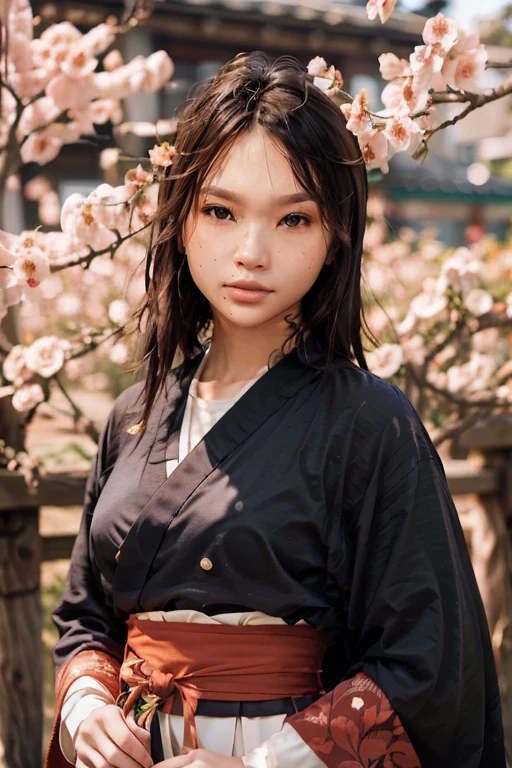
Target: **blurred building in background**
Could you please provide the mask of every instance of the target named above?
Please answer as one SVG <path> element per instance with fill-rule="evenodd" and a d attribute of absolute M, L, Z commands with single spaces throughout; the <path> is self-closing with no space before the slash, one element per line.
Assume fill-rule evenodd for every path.
<path fill-rule="evenodd" d="M 167 50 L 175 64 L 175 75 L 168 87 L 158 94 L 138 94 L 126 100 L 125 120 L 140 125 L 133 135 L 116 136 L 127 152 L 145 156 L 154 143 L 154 134 L 144 136 L 144 124 L 175 117 L 182 103 L 226 61 L 241 51 L 261 49 L 273 56 L 292 54 L 305 64 L 318 54 L 342 71 L 346 89 L 353 94 L 366 87 L 373 108 L 380 109 L 381 80 L 378 67 L 378 56 L 387 50 L 407 59 L 414 46 L 422 43 L 421 34 L 426 18 L 417 14 L 397 10 L 385 25 L 367 20 L 366 1 L 340 2 L 325 0 L 156 0 L 150 19 L 119 38 L 118 46 L 126 60 L 161 49 Z M 375 179 L 375 188 L 389 201 L 388 216 L 394 224 L 419 228 L 435 226 L 442 241 L 457 246 L 487 230 L 502 236 L 509 225 L 512 204 L 512 135 L 511 102 L 507 99 L 475 112 L 456 127 L 436 134 L 423 166 L 402 152 L 391 161 L 389 176 Z M 112 126 L 98 126 L 99 136 L 65 147 L 50 171 L 62 202 L 72 192 L 88 193 L 104 178 L 97 161 L 98 147 L 112 146 Z M 121 0 L 60 0 L 37 2 L 32 2 L 44 25 L 67 19 L 84 31 L 110 17 L 121 18 L 125 9 Z M 495 160 L 503 161 L 503 151 L 511 166 L 509 177 L 498 173 Z M 37 225 L 36 211 L 27 202 L 26 226 Z M 510 48 L 494 47 L 492 57 L 510 56 Z M 492 86 L 505 70 L 488 71 Z M 41 171 L 28 166 L 23 181 Z M 443 105 L 439 117 L 450 116 L 452 107 Z"/>

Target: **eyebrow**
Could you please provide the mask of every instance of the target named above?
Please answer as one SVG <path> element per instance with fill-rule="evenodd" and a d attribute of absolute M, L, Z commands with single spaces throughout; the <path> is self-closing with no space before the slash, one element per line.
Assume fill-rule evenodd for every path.
<path fill-rule="evenodd" d="M 243 198 L 239 195 L 229 190 L 221 188 L 217 186 L 212 186 L 201 189 L 200 194 L 213 195 L 238 204 L 243 203 Z M 275 202 L 279 205 L 285 205 L 310 201 L 315 202 L 311 195 L 308 192 L 304 191 L 295 194 L 287 195 L 277 198 Z"/>

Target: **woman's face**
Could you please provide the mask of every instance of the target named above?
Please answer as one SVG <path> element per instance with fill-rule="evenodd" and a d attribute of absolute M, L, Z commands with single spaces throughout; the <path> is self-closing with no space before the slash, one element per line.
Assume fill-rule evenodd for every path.
<path fill-rule="evenodd" d="M 199 194 L 196 210 L 192 210 L 186 219 L 183 238 L 190 271 L 195 284 L 210 303 L 215 321 L 250 328 L 282 321 L 286 315 L 299 316 L 301 300 L 314 283 L 327 258 L 329 236 L 322 223 L 318 206 L 297 184 L 287 159 L 261 128 L 255 128 L 241 136 L 235 143 L 221 166 L 208 178 Z"/>

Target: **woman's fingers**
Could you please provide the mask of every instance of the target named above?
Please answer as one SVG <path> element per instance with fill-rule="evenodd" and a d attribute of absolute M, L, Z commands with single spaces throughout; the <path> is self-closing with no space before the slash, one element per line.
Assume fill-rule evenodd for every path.
<path fill-rule="evenodd" d="M 132 709 L 125 718 L 126 724 L 135 737 L 140 741 L 149 754 L 150 751 L 151 737 L 149 731 L 137 725 L 134 718 Z M 157 717 L 156 713 L 154 717 Z"/>
<path fill-rule="evenodd" d="M 141 768 L 141 765 L 147 766 L 149 764 L 139 762 L 131 753 L 124 748 L 115 740 L 115 736 L 111 736 L 106 734 L 101 734 L 96 741 L 95 747 L 105 760 L 108 768 Z M 135 739 L 131 733 L 132 739 Z M 146 758 L 148 757 L 146 752 Z"/>
<path fill-rule="evenodd" d="M 154 768 L 183 768 L 190 765 L 194 768 L 244 768 L 244 764 L 241 758 L 222 755 L 222 754 L 203 749 L 191 750 L 188 754 L 171 758 L 154 765 Z"/>
<path fill-rule="evenodd" d="M 90 747 L 86 747 L 84 752 L 81 756 L 77 757 L 77 760 L 75 764 L 75 768 L 108 768 L 108 764 L 102 755 L 96 750 Z"/>
<path fill-rule="evenodd" d="M 107 705 L 93 711 L 80 726 L 75 743 L 77 756 L 83 763 L 85 768 L 151 768 L 153 763 L 149 750 L 151 744 L 148 740 L 146 749 L 142 742 L 132 731 L 121 710 L 116 705 Z M 92 763 L 92 751 L 97 751 L 99 758 L 95 757 Z M 139 728 L 134 723 L 133 728 Z"/>
<path fill-rule="evenodd" d="M 154 768 L 182 768 L 191 765 L 192 761 L 189 754 L 176 757 L 170 758 L 159 763 L 154 765 Z"/>
<path fill-rule="evenodd" d="M 150 741 L 147 742 L 147 749 L 143 744 L 138 736 L 133 733 L 131 728 L 138 728 L 134 722 L 131 727 L 120 709 L 116 707 L 117 711 L 111 718 L 104 722 L 104 733 L 124 755 L 124 762 L 119 765 L 119 768 L 149 768 L 154 764 L 149 751 Z M 107 749 L 109 745 L 104 745 Z"/>

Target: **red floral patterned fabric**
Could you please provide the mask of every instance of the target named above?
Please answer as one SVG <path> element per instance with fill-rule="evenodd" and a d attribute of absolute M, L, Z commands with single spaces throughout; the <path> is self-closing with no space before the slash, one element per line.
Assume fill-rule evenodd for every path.
<path fill-rule="evenodd" d="M 422 768 L 417 755 L 397 715 L 390 704 L 382 689 L 363 673 L 358 673 L 355 677 L 341 684 L 301 712 L 288 717 L 286 722 L 293 726 L 300 736 L 329 768 Z"/>
<path fill-rule="evenodd" d="M 82 675 L 90 675 L 100 682 L 116 697 L 120 691 L 120 666 L 119 662 L 102 651 L 88 650 L 77 653 L 60 670 L 56 679 L 56 710 L 55 719 L 45 758 L 44 768 L 69 768 L 70 763 L 66 760 L 61 751 L 59 741 L 60 715 L 65 696 L 72 683 Z"/>

